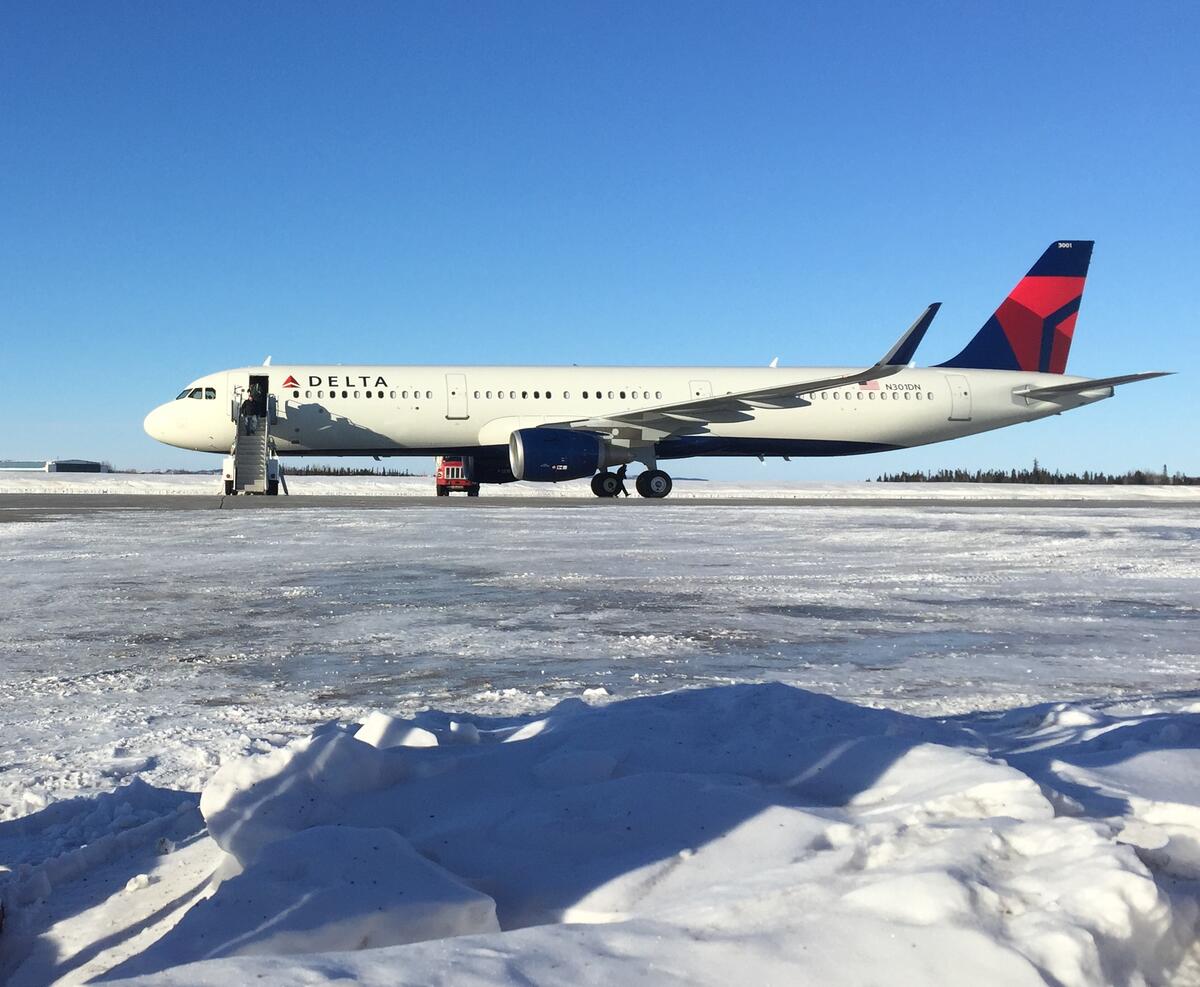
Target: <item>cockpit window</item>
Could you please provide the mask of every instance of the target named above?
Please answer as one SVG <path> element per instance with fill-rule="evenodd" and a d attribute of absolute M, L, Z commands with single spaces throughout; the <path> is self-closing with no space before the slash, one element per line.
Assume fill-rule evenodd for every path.
<path fill-rule="evenodd" d="M 204 390 L 204 398 L 207 400 L 216 400 L 216 392 L 215 388 L 211 387 L 206 387 Z"/>
<path fill-rule="evenodd" d="M 187 398 L 191 393 L 192 389 L 190 387 L 185 389 L 177 396 L 176 400 Z"/>
<path fill-rule="evenodd" d="M 189 397 L 195 399 L 203 399 L 203 391 L 204 389 L 200 387 L 196 387 L 191 390 Z"/>

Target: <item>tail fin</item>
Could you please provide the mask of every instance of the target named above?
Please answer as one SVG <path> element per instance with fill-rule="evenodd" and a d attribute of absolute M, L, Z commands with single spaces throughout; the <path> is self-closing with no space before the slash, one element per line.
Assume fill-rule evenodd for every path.
<path fill-rule="evenodd" d="M 965 348 L 954 358 L 940 365 L 944 367 L 1035 371 L 1064 374 L 1094 241 L 1078 240 L 1053 242 Z"/>

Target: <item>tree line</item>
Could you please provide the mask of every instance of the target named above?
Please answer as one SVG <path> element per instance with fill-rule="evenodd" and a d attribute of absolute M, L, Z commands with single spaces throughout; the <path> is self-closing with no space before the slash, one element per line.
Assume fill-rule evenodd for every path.
<path fill-rule="evenodd" d="M 1160 470 L 1150 469 L 1137 469 L 1119 473 L 1085 470 L 1080 472 L 1045 469 L 1035 458 L 1031 467 L 1006 469 L 979 469 L 973 470 L 944 468 L 936 471 L 904 471 L 893 473 L 884 473 L 876 477 L 876 482 L 903 482 L 908 483 L 931 482 L 988 483 L 1118 485 L 1200 485 L 1200 476 L 1189 476 L 1179 471 L 1170 472 L 1165 464 Z"/>

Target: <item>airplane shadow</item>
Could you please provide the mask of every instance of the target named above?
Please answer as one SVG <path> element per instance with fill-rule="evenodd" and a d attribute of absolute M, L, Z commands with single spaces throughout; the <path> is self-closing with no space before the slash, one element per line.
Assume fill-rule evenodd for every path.
<path fill-rule="evenodd" d="M 394 439 L 357 423 L 351 418 L 316 403 L 305 403 L 286 401 L 271 432 L 282 452 L 287 450 L 286 442 L 301 441 L 305 447 L 313 451 L 379 450 L 396 446 Z"/>

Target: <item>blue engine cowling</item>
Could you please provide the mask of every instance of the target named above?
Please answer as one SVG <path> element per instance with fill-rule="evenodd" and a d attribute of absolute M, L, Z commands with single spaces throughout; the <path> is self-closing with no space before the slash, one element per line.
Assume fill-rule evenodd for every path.
<path fill-rule="evenodd" d="M 529 428 L 513 432 L 510 438 L 509 455 L 513 476 L 520 480 L 543 481 L 560 481 L 589 477 L 607 464 L 606 445 L 599 437 L 591 433 L 555 428 Z"/>

